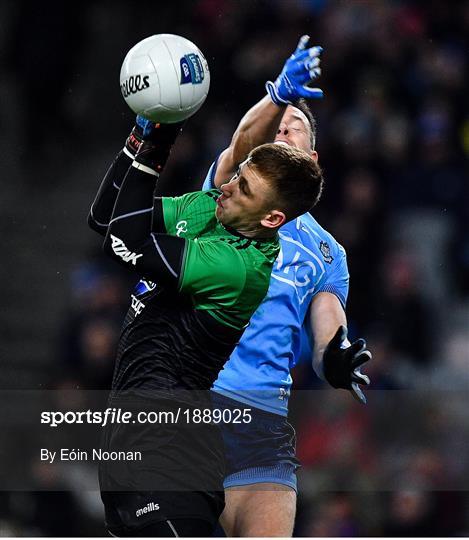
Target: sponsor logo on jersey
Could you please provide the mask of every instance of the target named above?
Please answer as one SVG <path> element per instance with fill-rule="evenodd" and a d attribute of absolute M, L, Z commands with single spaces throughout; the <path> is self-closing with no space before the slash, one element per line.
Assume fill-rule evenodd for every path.
<path fill-rule="evenodd" d="M 126 262 L 131 262 L 135 267 L 137 259 L 143 256 L 142 254 L 137 254 L 132 252 L 128 249 L 123 241 L 119 238 L 111 234 L 112 246 L 111 244 L 112 249 L 116 255 Z"/>
<path fill-rule="evenodd" d="M 136 510 L 136 517 L 139 517 L 150 512 L 156 511 L 160 509 L 160 508 L 159 504 L 152 502 L 150 502 L 145 506 Z"/>
<path fill-rule="evenodd" d="M 180 237 L 181 234 L 187 232 L 187 221 L 185 220 L 180 220 L 176 225 L 176 236 Z"/>
<path fill-rule="evenodd" d="M 204 70 L 200 59 L 198 55 L 194 53 L 191 53 L 184 56 L 180 59 L 181 77 L 180 84 L 186 84 L 190 83 L 195 84 L 201 84 L 204 78 Z"/>
<path fill-rule="evenodd" d="M 334 260 L 332 256 L 331 257 L 330 247 L 328 243 L 323 241 L 321 241 L 319 247 L 320 250 L 323 256 L 325 262 L 329 264 Z"/>
<path fill-rule="evenodd" d="M 145 304 L 132 294 L 131 297 L 131 306 L 135 313 L 135 315 L 139 315 L 145 307 Z"/>
<path fill-rule="evenodd" d="M 131 76 L 123 81 L 120 86 L 121 86 L 121 92 L 124 98 L 126 98 L 131 95 L 139 92 L 150 87 L 149 75 L 138 75 L 134 76 Z"/>

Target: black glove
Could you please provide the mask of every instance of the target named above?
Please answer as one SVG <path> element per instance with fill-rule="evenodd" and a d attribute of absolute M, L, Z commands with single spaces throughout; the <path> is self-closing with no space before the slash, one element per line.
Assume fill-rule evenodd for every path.
<path fill-rule="evenodd" d="M 360 372 L 360 367 L 372 357 L 371 352 L 366 349 L 366 343 L 364 339 L 358 339 L 348 347 L 342 349 L 342 345 L 347 336 L 347 330 L 344 326 L 340 326 L 334 336 L 325 349 L 323 356 L 323 371 L 325 378 L 329 384 L 335 388 L 341 388 L 350 390 L 355 398 L 362 403 L 366 403 L 366 399 L 359 385 L 369 385 L 370 381 L 368 377 Z"/>
<path fill-rule="evenodd" d="M 129 157 L 133 157 L 137 162 L 150 168 L 158 173 L 162 170 L 169 156 L 171 149 L 185 122 L 166 124 L 153 123 L 140 116 L 137 116 L 136 123 L 125 143 L 125 151 Z"/>

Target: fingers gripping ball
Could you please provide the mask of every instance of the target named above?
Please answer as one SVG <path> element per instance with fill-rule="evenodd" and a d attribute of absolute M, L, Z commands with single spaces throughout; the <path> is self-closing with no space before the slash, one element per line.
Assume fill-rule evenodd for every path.
<path fill-rule="evenodd" d="M 120 83 L 122 95 L 132 111 L 154 122 L 169 123 L 181 122 L 194 114 L 203 104 L 209 91 L 210 79 L 208 64 L 200 50 L 190 41 L 180 36 L 169 34 L 161 34 L 148 37 L 135 45 L 127 54 L 123 62 L 120 74 Z"/>

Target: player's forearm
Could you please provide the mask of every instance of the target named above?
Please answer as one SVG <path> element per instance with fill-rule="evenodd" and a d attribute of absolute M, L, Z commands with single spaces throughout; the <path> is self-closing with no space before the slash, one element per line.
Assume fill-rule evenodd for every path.
<path fill-rule="evenodd" d="M 266 96 L 247 112 L 240 122 L 238 127 L 232 139 L 230 146 L 233 150 L 233 152 L 239 159 L 238 163 L 243 160 L 252 149 L 261 144 L 273 141 L 283 114 L 285 111 L 285 107 L 279 107 L 272 102 L 269 96 Z"/>
<path fill-rule="evenodd" d="M 88 217 L 89 227 L 105 237 L 107 230 L 121 185 L 127 171 L 132 162 L 131 158 L 121 151 L 115 158 L 108 170 L 99 188 L 98 192 L 92 205 Z"/>
<path fill-rule="evenodd" d="M 327 292 L 320 292 L 313 299 L 310 310 L 311 312 L 311 329 L 314 342 L 314 346 L 312 362 L 313 368 L 318 377 L 324 380 L 323 361 L 324 351 L 340 325 L 346 326 L 347 324 L 345 312 L 339 300 L 334 294 Z"/>
<path fill-rule="evenodd" d="M 158 179 L 165 166 L 175 140 L 181 131 L 181 124 L 153 124 L 142 118 L 137 116 L 137 122 L 127 140 L 123 153 L 127 156 L 135 156 L 124 176 L 114 207 L 112 217 L 109 223 L 104 249 L 110 256 L 126 263 L 128 258 L 135 265 L 135 257 L 130 256 L 136 252 L 137 247 L 142 245 L 150 237 L 154 204 L 156 204 L 155 212 L 161 211 L 161 200 L 158 205 L 154 199 Z M 144 128 L 139 124 L 139 117 L 143 122 Z M 149 132 L 146 138 L 144 130 L 148 128 Z M 124 243 L 118 249 L 118 242 Z"/>
<path fill-rule="evenodd" d="M 228 148 L 221 156 L 215 181 L 217 187 L 228 180 L 230 175 L 234 172 L 239 164 L 244 161 L 251 150 L 261 144 L 273 141 L 279 126 L 285 107 L 279 107 L 272 102 L 269 96 L 266 96 L 250 109 L 241 120 Z"/>
<path fill-rule="evenodd" d="M 323 368 L 323 355 L 326 345 L 323 344 L 319 347 L 314 347 L 312 362 L 312 365 L 315 373 L 321 380 L 325 380 Z"/>
<path fill-rule="evenodd" d="M 157 177 L 153 175 L 144 173 L 137 168 L 138 164 L 134 160 L 126 173 L 119 191 L 108 227 L 103 247 L 106 253 L 119 262 L 129 263 L 135 267 L 135 257 L 130 256 L 136 253 L 137 248 L 144 243 L 150 235 L 153 206 L 153 194 Z"/>

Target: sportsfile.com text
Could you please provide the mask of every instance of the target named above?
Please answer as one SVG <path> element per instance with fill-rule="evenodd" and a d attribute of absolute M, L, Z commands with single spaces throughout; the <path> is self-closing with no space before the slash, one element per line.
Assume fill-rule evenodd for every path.
<path fill-rule="evenodd" d="M 180 422 L 187 424 L 198 424 L 223 423 L 246 424 L 251 422 L 251 409 L 213 409 L 207 408 L 201 409 L 179 407 L 170 411 L 140 411 L 136 413 L 118 408 L 108 408 L 103 411 L 93 411 L 89 409 L 85 411 L 41 411 L 41 423 L 54 428 L 64 424 L 95 424 L 103 427 L 109 424 L 176 424 Z"/>

